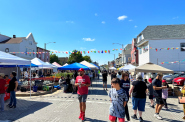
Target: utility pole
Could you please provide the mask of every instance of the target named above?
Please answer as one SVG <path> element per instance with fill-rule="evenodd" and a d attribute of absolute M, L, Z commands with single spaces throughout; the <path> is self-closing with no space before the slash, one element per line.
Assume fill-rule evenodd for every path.
<path fill-rule="evenodd" d="M 124 45 L 122 43 L 122 66 L 124 62 L 123 59 L 124 53 L 123 55 L 124 51 Z"/>

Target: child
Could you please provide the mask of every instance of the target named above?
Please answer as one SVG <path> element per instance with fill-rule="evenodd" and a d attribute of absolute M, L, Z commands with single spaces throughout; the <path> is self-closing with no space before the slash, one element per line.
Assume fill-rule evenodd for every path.
<path fill-rule="evenodd" d="M 168 109 L 167 105 L 167 101 L 166 101 L 168 97 L 168 89 L 169 87 L 166 81 L 167 80 L 162 80 L 162 86 L 167 86 L 167 88 L 166 89 L 162 89 L 162 96 L 164 103 L 164 105 L 165 109 Z"/>
<path fill-rule="evenodd" d="M 119 120 L 119 122 L 125 122 L 125 107 L 128 100 L 126 93 L 120 86 L 120 79 L 118 78 L 113 78 L 111 82 L 112 88 L 109 93 L 110 100 L 112 104 L 110 105 L 109 112 L 109 119 L 111 122 L 115 122 L 117 116 Z"/>
<path fill-rule="evenodd" d="M 150 107 L 153 108 L 154 108 L 153 94 L 153 90 L 152 79 L 150 77 L 148 81 L 149 83 L 147 86 L 149 93 L 149 98 L 151 103 Z"/>

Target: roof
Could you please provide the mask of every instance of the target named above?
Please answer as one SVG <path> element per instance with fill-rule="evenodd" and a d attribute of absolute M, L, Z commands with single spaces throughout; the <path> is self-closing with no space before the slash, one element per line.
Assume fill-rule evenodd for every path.
<path fill-rule="evenodd" d="M 142 33 L 144 37 L 144 40 L 148 40 L 163 39 L 176 39 L 185 38 L 185 24 L 182 24 L 178 25 L 162 25 L 148 26 L 137 36 L 139 37 Z M 141 40 L 140 44 L 142 42 Z"/>
<path fill-rule="evenodd" d="M 10 43 L 19 44 L 21 41 L 22 43 L 22 38 L 11 38 L 9 39 L 8 39 L 4 41 L 0 42 L 1 43 L 12 44 Z"/>
<path fill-rule="evenodd" d="M 37 46 L 37 50 L 39 48 L 43 50 L 45 50 L 44 48 L 38 47 Z M 47 50 L 46 48 L 46 51 L 50 52 L 50 50 Z"/>

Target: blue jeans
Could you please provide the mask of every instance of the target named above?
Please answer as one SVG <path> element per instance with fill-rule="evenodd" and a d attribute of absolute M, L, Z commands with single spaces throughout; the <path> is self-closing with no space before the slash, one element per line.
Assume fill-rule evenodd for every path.
<path fill-rule="evenodd" d="M 144 112 L 145 110 L 145 108 L 146 98 L 138 98 L 132 97 L 133 110 L 137 110 L 138 109 L 140 111 Z"/>
<path fill-rule="evenodd" d="M 13 106 L 16 106 L 16 96 L 15 91 L 10 91 L 10 102 L 9 104 L 11 107 L 13 102 Z"/>
<path fill-rule="evenodd" d="M 0 94 L 0 99 L 1 111 L 4 111 L 4 95 L 6 94 Z"/>

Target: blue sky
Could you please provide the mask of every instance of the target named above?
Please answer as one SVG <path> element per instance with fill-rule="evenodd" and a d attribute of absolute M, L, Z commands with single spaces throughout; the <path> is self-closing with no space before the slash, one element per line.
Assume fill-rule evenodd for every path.
<path fill-rule="evenodd" d="M 39 47 L 44 47 L 44 43 L 51 42 L 55 41 L 56 43 L 47 45 L 47 49 L 55 50 L 60 51 L 71 51 L 75 49 L 83 51 L 88 51 L 92 49 L 99 50 L 105 50 L 120 49 L 122 45 L 112 45 L 112 43 L 130 44 L 133 38 L 135 38 L 146 26 L 151 25 L 158 25 L 185 24 L 185 15 L 184 11 L 185 0 L 178 0 L 178 2 L 174 0 L 157 0 L 153 1 L 149 0 L 106 0 L 54 0 L 50 1 L 42 0 L 0 0 L 0 13 L 1 17 L 0 22 L 0 33 L 4 35 L 10 36 L 15 35 L 18 37 L 26 37 L 31 31 Z M 101 64 L 103 64 L 114 59 L 114 56 L 110 54 L 105 54 L 91 53 L 85 55 L 90 55 L 93 61 L 97 61 Z M 111 51 L 111 53 L 118 55 L 122 51 Z M 56 55 L 64 57 L 70 56 L 65 54 Z"/>

